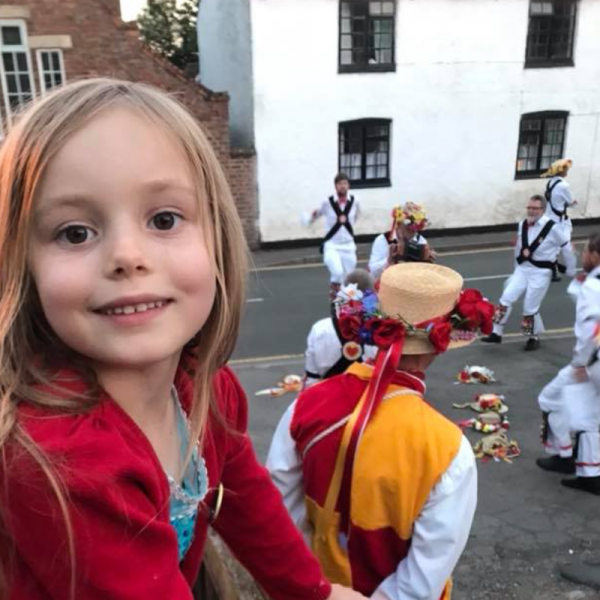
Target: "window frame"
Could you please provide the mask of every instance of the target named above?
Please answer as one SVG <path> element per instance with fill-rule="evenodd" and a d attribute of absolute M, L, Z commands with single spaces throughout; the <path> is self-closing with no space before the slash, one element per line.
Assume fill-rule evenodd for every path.
<path fill-rule="evenodd" d="M 569 111 L 549 110 L 551 111 L 541 111 L 522 114 L 519 123 L 519 131 L 516 160 L 515 165 L 515 180 L 530 179 L 537 179 L 541 174 L 547 170 L 547 167 L 541 167 L 540 165 L 542 158 L 542 151 L 544 144 L 544 137 L 546 130 L 546 124 L 547 120 L 561 118 L 564 120 L 563 136 L 560 154 L 552 160 L 550 164 L 555 160 L 563 158 L 568 129 Z M 522 145 L 523 127 L 524 120 L 537 120 L 542 120 L 540 138 L 538 143 L 536 160 L 537 168 L 534 170 L 518 171 L 519 153 Z"/>
<path fill-rule="evenodd" d="M 575 67 L 574 54 L 578 20 L 578 8 L 579 0 L 529 0 L 528 27 L 525 54 L 525 68 L 542 68 L 565 67 Z M 553 58 L 548 56 L 550 50 L 552 46 L 552 26 L 555 16 L 531 15 L 532 5 L 535 2 L 550 2 L 554 5 L 561 3 L 567 3 L 573 6 L 574 11 L 570 31 L 570 46 L 568 50 L 569 57 Z M 545 19 L 549 21 L 550 27 L 548 34 L 549 39 L 546 46 L 547 54 L 544 58 L 538 58 L 529 56 L 533 46 L 532 38 L 533 36 L 532 27 L 533 19 Z"/>
<path fill-rule="evenodd" d="M 346 172 L 350 179 L 349 180 L 352 188 L 369 188 L 392 187 L 390 166 L 391 158 L 392 119 L 386 118 L 363 118 L 354 120 L 340 121 L 338 124 L 338 172 Z M 369 126 L 387 126 L 387 146 L 386 161 L 387 177 L 368 179 L 366 177 L 367 163 L 366 159 L 367 153 L 367 137 L 366 133 Z M 352 179 L 351 174 L 347 172 L 348 167 L 342 167 L 342 130 L 350 126 L 360 127 L 362 136 L 361 147 L 361 180 Z"/>
<path fill-rule="evenodd" d="M 20 46 L 4 46 L 0 30 L 0 76 L 2 84 L 2 93 L 4 102 L 5 128 L 12 126 L 13 114 L 13 110 L 10 103 L 6 73 L 4 65 L 3 54 L 10 52 L 15 53 L 20 52 L 25 54 L 27 65 L 27 72 L 29 79 L 32 102 L 36 97 L 36 91 L 34 71 L 28 42 L 27 24 L 25 20 L 17 19 L 0 19 L 0 28 L 9 27 L 19 27 L 22 43 Z"/>
<path fill-rule="evenodd" d="M 66 82 L 66 74 L 64 58 L 64 51 L 60 48 L 40 48 L 36 50 L 36 61 L 38 70 L 40 89 L 42 96 L 58 86 L 54 85 L 50 88 L 46 88 L 45 76 L 47 72 L 53 75 L 58 72 L 54 69 L 47 71 L 43 68 L 43 62 L 42 55 L 45 53 L 49 54 L 56 53 L 59 55 L 60 70 L 59 70 L 62 81 L 60 85 L 64 85 Z"/>
<path fill-rule="evenodd" d="M 398 0 L 338 0 L 338 73 L 359 73 L 370 72 L 375 73 L 396 72 L 396 19 L 398 11 Z M 367 4 L 367 15 L 365 25 L 365 39 L 368 38 L 369 23 L 374 18 L 369 13 L 368 5 L 373 2 L 378 2 L 391 1 L 394 6 L 394 13 L 389 17 L 384 17 L 392 22 L 391 43 L 391 62 L 383 64 L 369 64 L 368 62 L 357 64 L 342 64 L 342 52 L 349 49 L 342 49 L 342 38 L 345 34 L 342 31 L 343 11 L 343 4 Z M 369 49 L 365 44 L 365 52 Z"/>

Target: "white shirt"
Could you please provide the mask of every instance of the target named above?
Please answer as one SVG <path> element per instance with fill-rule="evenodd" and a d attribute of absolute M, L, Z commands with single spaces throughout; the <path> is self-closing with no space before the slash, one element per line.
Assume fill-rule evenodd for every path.
<path fill-rule="evenodd" d="M 375 238 L 372 247 L 369 262 L 369 270 L 375 279 L 379 279 L 384 269 L 388 266 L 389 250 L 390 246 L 386 238 L 385 234 L 381 234 Z M 413 242 L 421 246 L 426 246 L 427 242 L 425 238 L 417 232 L 413 238 Z M 395 232 L 393 239 L 396 239 Z"/>
<path fill-rule="evenodd" d="M 379 600 L 439 600 L 446 581 L 454 569 L 467 542 L 477 502 L 477 472 L 475 460 L 471 445 L 463 435 L 458 453 L 431 492 L 413 528 L 411 544 L 408 554 L 398 565 L 397 569 L 382 582 L 371 598 Z M 307 520 L 303 486 L 302 462 L 290 433 L 290 425 L 295 404 L 291 404 L 283 416 L 274 434 L 266 464 L 273 481 L 282 494 L 284 502 L 292 519 L 310 547 L 311 529 Z"/>
<path fill-rule="evenodd" d="M 332 318 L 325 318 L 318 321 L 312 326 L 307 339 L 307 348 L 305 354 L 305 368 L 306 372 L 315 373 L 321 378 L 326 374 L 329 369 L 335 365 L 342 356 L 342 346 L 334 327 Z M 364 346 L 364 358 L 368 358 L 375 359 L 377 354 L 377 346 Z M 321 379 L 307 377 L 305 384 L 305 388 L 317 382 Z"/>
<path fill-rule="evenodd" d="M 569 242 L 568 232 L 562 227 L 554 226 L 531 257 L 537 261 L 547 261 L 554 262 L 562 247 L 567 245 Z M 533 225 L 529 224 L 527 235 L 528 245 L 531 245 L 539 235 L 546 224 L 550 220 L 548 216 L 544 215 Z M 522 246 L 522 229 L 526 219 L 519 224 L 517 241 L 515 247 L 515 257 L 519 257 Z M 566 265 L 568 269 L 571 265 Z M 528 264 L 527 261 L 522 264 Z"/>
<path fill-rule="evenodd" d="M 316 212 L 314 218 L 322 216 L 325 218 L 326 230 L 326 234 L 332 229 L 337 222 L 338 218 L 329 201 L 327 199 Z M 355 247 L 355 243 L 353 238 L 348 231 L 346 227 L 342 225 L 336 233 L 327 243 L 331 245 L 339 245 Z M 348 216 L 348 220 L 353 228 L 359 216 L 359 204 L 355 197 L 352 208 Z M 339 204 L 337 196 L 334 193 L 334 202 Z M 348 203 L 352 195 L 348 193 L 347 198 Z M 346 202 L 343 207 L 340 205 L 342 211 L 346 208 Z"/>
<path fill-rule="evenodd" d="M 553 207 L 560 212 L 562 212 L 568 207 L 574 204 L 574 200 L 568 182 L 561 177 L 555 175 L 549 182 L 549 186 L 552 187 L 555 182 L 559 182 L 553 187 L 551 194 L 551 203 L 547 202 L 545 215 L 556 222 L 561 222 L 561 218 L 553 212 L 552 207 Z"/>
<path fill-rule="evenodd" d="M 576 309 L 576 317 L 574 329 L 576 340 L 571 364 L 576 367 L 587 366 L 596 347 L 594 338 L 594 334 L 597 326 L 600 322 L 600 279 L 596 278 L 600 275 L 600 267 L 596 267 L 587 276 L 581 287 L 577 298 Z"/>

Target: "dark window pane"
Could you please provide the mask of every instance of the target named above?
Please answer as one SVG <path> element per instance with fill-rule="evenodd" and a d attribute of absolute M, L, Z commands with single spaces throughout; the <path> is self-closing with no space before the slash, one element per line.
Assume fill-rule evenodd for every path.
<path fill-rule="evenodd" d="M 22 43 L 20 27 L 10 26 L 6 26 L 1 28 L 2 32 L 2 42 L 4 46 L 15 45 L 20 46 Z"/>
<path fill-rule="evenodd" d="M 52 75 L 47 73 L 44 76 L 44 81 L 45 89 L 48 90 L 52 88 L 54 84 Z"/>
<path fill-rule="evenodd" d="M 50 58 L 49 53 L 45 52 L 41 54 L 43 71 L 44 70 L 46 71 L 50 69 Z"/>
<path fill-rule="evenodd" d="M 28 66 L 26 54 L 22 52 L 18 52 L 20 53 L 16 53 L 17 63 L 17 67 L 19 71 L 23 72 L 27 72 L 28 70 Z"/>
<path fill-rule="evenodd" d="M 18 90 L 16 76 L 12 74 L 7 74 L 6 77 L 7 90 L 9 94 L 13 94 L 18 93 Z"/>
<path fill-rule="evenodd" d="M 60 59 L 60 53 L 58 52 L 53 52 L 52 55 L 52 65 L 54 70 L 59 71 L 61 70 Z"/>
<path fill-rule="evenodd" d="M 13 54 L 11 53 L 3 53 L 3 62 L 5 71 L 12 72 L 15 70 L 14 65 Z"/>
<path fill-rule="evenodd" d="M 572 58 L 573 41 L 576 17 L 576 0 L 551 0 L 546 2 L 538 2 L 532 1 L 530 5 L 530 18 L 527 42 L 527 61 L 550 62 L 555 61 L 562 63 Z"/>
<path fill-rule="evenodd" d="M 24 74 L 26 75 L 21 75 L 20 74 L 19 79 L 21 90 L 22 92 L 27 94 L 31 92 L 31 85 L 30 78 L 28 74 Z"/>

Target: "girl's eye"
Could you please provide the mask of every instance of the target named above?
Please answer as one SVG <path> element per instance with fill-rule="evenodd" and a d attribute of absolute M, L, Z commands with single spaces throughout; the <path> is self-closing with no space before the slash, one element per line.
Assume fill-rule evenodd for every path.
<path fill-rule="evenodd" d="M 175 227 L 178 222 L 181 218 L 180 216 L 171 212 L 165 211 L 158 213 L 152 217 L 151 222 L 153 227 L 159 230 L 169 230 Z"/>
<path fill-rule="evenodd" d="M 62 229 L 58 234 L 57 239 L 73 245 L 77 245 L 85 243 L 92 237 L 93 233 L 88 227 L 81 225 L 71 225 Z"/>

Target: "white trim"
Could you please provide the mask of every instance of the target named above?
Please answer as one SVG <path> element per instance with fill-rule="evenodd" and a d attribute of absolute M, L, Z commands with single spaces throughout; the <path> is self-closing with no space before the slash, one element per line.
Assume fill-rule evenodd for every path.
<path fill-rule="evenodd" d="M 6 119 L 6 126 L 9 127 L 12 123 L 12 113 L 8 95 L 8 88 L 3 57 L 4 53 L 22 53 L 25 55 L 27 64 L 27 74 L 29 78 L 32 99 L 36 98 L 36 90 L 34 74 L 31 56 L 27 43 L 28 39 L 27 32 L 27 26 L 24 20 L 0 19 L 0 28 L 13 26 L 19 28 L 21 36 L 21 45 L 8 46 L 4 46 L 0 30 L 0 76 L 2 83 L 4 104 Z"/>
<path fill-rule="evenodd" d="M 63 50 L 59 48 L 54 48 L 52 49 L 40 49 L 36 50 L 36 58 L 40 83 L 40 90 L 42 95 L 49 91 L 46 87 L 45 76 L 48 72 L 52 74 L 60 73 L 62 86 L 66 81 L 66 76 Z M 44 53 L 49 54 L 57 53 L 59 57 L 59 72 L 52 68 L 49 70 L 44 70 L 42 56 Z"/>
<path fill-rule="evenodd" d="M 73 49 L 73 43 L 70 35 L 33 35 L 28 38 L 29 49 L 47 49 L 51 50 L 60 48 L 63 49 Z"/>

